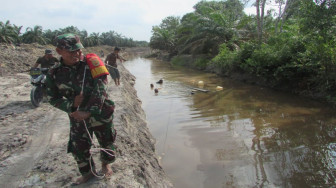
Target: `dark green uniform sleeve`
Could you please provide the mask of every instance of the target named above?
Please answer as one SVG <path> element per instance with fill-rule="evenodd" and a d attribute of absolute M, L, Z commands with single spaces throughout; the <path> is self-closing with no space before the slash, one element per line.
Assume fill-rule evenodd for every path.
<path fill-rule="evenodd" d="M 54 62 L 59 62 L 59 60 L 55 57 L 53 57 Z"/>
<path fill-rule="evenodd" d="M 39 57 L 36 62 L 37 64 L 41 64 L 42 62 L 42 57 Z"/>
<path fill-rule="evenodd" d="M 98 78 L 94 79 L 94 86 L 89 99 L 87 103 L 86 104 L 84 111 L 90 112 L 93 116 L 101 114 L 104 103 L 107 96 L 107 76 L 105 75 Z"/>
<path fill-rule="evenodd" d="M 58 89 L 51 75 L 47 74 L 46 80 L 47 88 L 47 94 L 48 102 L 53 106 L 59 109 L 68 113 L 72 112 L 72 109 L 73 101 L 71 101 L 65 98 L 59 94 Z"/>

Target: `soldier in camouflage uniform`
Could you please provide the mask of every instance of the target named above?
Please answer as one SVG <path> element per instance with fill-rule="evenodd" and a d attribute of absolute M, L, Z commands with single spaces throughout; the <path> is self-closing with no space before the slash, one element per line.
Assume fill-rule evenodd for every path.
<path fill-rule="evenodd" d="M 84 48 L 77 36 L 73 34 L 65 34 L 57 37 L 57 53 L 61 55 L 60 64 L 50 70 L 47 76 L 47 92 L 49 103 L 55 107 L 68 113 L 70 121 L 70 137 L 68 145 L 68 152 L 72 153 L 77 163 L 80 173 L 83 175 L 74 182 L 78 185 L 89 180 L 93 175 L 90 169 L 90 148 L 92 144 L 85 128 L 85 123 L 91 135 L 95 133 L 101 148 L 109 149 L 114 151 L 115 149 L 113 144 L 116 137 L 116 132 L 112 123 L 114 108 L 114 102 L 108 98 L 106 89 L 107 83 L 107 74 L 97 78 L 93 78 L 88 67 L 86 62 L 79 59 L 82 55 L 81 49 Z M 115 161 L 115 157 L 101 151 L 102 171 L 108 176 L 112 175 L 112 170 L 109 164 Z M 93 160 L 91 160 L 92 167 L 94 168 Z M 84 83 L 83 92 L 81 90 Z"/>

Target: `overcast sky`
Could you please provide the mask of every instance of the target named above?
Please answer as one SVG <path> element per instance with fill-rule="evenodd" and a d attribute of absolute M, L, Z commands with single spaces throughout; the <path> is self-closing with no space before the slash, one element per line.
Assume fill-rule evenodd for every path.
<path fill-rule="evenodd" d="M 182 17 L 185 14 L 193 11 L 193 6 L 201 0 L 0 0 L 0 21 L 4 22 L 8 20 L 13 24 L 19 26 L 23 26 L 23 33 L 27 27 L 33 27 L 39 24 L 45 30 L 49 29 L 53 30 L 66 27 L 71 25 L 75 26 L 80 30 L 86 30 L 89 34 L 93 32 L 101 32 L 114 31 L 134 40 L 150 40 L 152 26 L 159 25 L 164 18 L 168 16 L 178 16 Z M 250 9 L 246 9 L 246 13 L 254 13 L 255 8 Z"/>

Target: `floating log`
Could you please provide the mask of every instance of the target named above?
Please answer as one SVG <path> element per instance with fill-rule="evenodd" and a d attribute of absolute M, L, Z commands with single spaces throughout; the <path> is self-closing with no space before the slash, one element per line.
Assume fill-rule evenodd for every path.
<path fill-rule="evenodd" d="M 198 88 L 193 88 L 193 90 L 195 90 L 203 92 L 209 92 L 209 90 L 202 89 Z"/>

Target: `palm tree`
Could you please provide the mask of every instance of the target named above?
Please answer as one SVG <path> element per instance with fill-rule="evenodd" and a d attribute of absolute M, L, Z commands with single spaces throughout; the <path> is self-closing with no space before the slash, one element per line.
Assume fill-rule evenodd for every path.
<path fill-rule="evenodd" d="M 109 42 L 108 43 L 109 35 L 109 34 L 105 32 L 104 32 L 100 35 L 100 39 L 102 42 L 102 44 L 108 44 Z"/>
<path fill-rule="evenodd" d="M 92 37 L 93 45 L 96 45 L 94 46 L 99 45 L 103 42 L 102 41 L 100 38 L 100 34 L 98 33 L 92 32 L 94 33 L 90 34 L 91 39 Z"/>
<path fill-rule="evenodd" d="M 179 41 L 180 53 L 184 53 L 188 52 L 194 54 L 207 54 L 209 53 L 215 55 L 218 53 L 219 45 L 226 42 L 232 38 L 232 33 L 231 26 L 226 22 L 226 18 L 222 14 L 218 12 L 214 12 L 211 8 L 210 11 L 204 14 L 195 13 L 186 18 L 182 19 L 182 23 L 181 32 L 187 33 L 187 35 L 182 36 Z"/>
<path fill-rule="evenodd" d="M 241 19 L 237 25 L 236 27 L 239 40 L 246 41 L 250 40 L 255 39 L 258 37 L 257 26 L 255 21 L 254 20 L 256 19 L 255 16 L 249 16 L 245 15 L 245 16 L 241 18 Z"/>
<path fill-rule="evenodd" d="M 95 45 L 94 42 L 93 38 L 90 36 L 83 39 L 83 45 L 87 47 L 90 47 Z"/>
<path fill-rule="evenodd" d="M 36 26 L 33 28 L 28 27 L 22 37 L 23 38 L 23 42 L 28 43 L 33 43 L 35 42 L 41 44 L 47 44 L 49 43 L 49 39 L 47 39 L 44 35 L 43 31 L 42 30 L 42 26 Z"/>
<path fill-rule="evenodd" d="M 44 37 L 48 40 L 50 44 L 54 44 L 55 42 L 56 37 L 62 33 L 58 30 L 55 30 L 53 31 L 49 29 L 44 32 Z"/>
<path fill-rule="evenodd" d="M 177 17 L 170 16 L 165 18 L 159 26 L 154 26 L 152 29 L 153 34 L 150 41 L 150 46 L 155 49 L 165 50 L 169 52 L 171 55 L 175 55 L 177 52 L 176 43 L 177 45 L 177 30 L 180 24 L 180 19 L 181 18 Z"/>
<path fill-rule="evenodd" d="M 116 32 L 114 31 L 107 31 L 109 32 L 105 32 L 100 35 L 100 36 L 102 43 L 107 44 L 105 45 L 115 46 L 117 42 L 116 41 Z"/>
<path fill-rule="evenodd" d="M 204 54 L 209 54 L 213 56 L 218 54 L 219 46 L 223 43 L 227 43 L 231 41 L 237 34 L 236 26 L 240 18 L 244 15 L 243 10 L 243 5 L 237 0 L 229 0 L 225 2 L 216 2 L 214 1 L 210 2 L 202 1 L 194 6 L 195 10 L 193 13 L 186 14 L 181 21 L 181 27 L 179 27 L 178 34 L 179 42 L 178 40 L 179 53 Z"/>
<path fill-rule="evenodd" d="M 60 29 L 60 32 L 63 34 L 67 33 L 71 33 L 76 34 L 81 36 L 82 32 L 76 27 L 74 26 L 69 26 L 63 29 Z"/>
<path fill-rule="evenodd" d="M 116 41 L 115 46 L 121 46 L 122 45 L 122 41 L 123 37 L 121 34 L 117 33 L 116 32 L 114 36 L 115 38 L 115 43 Z"/>
<path fill-rule="evenodd" d="M 150 45 L 151 47 L 157 49 L 171 51 L 171 50 L 175 45 L 174 40 L 175 42 L 175 38 L 172 32 L 169 32 L 168 30 L 160 28 L 161 27 L 155 26 L 154 26 L 152 30 L 153 34 L 152 38 L 151 36 Z"/>
<path fill-rule="evenodd" d="M 89 47 L 87 46 L 91 46 L 88 44 L 91 44 L 90 39 L 88 35 L 88 32 L 85 30 L 80 31 L 80 34 L 79 34 L 82 41 L 82 43 L 83 45 Z"/>
<path fill-rule="evenodd" d="M 0 21 L 0 42 L 5 43 L 13 43 L 19 40 L 20 31 L 22 27 L 23 26 L 15 26 L 17 25 L 12 26 L 10 23 L 10 21 L 6 21 L 6 23 L 4 23 Z"/>

